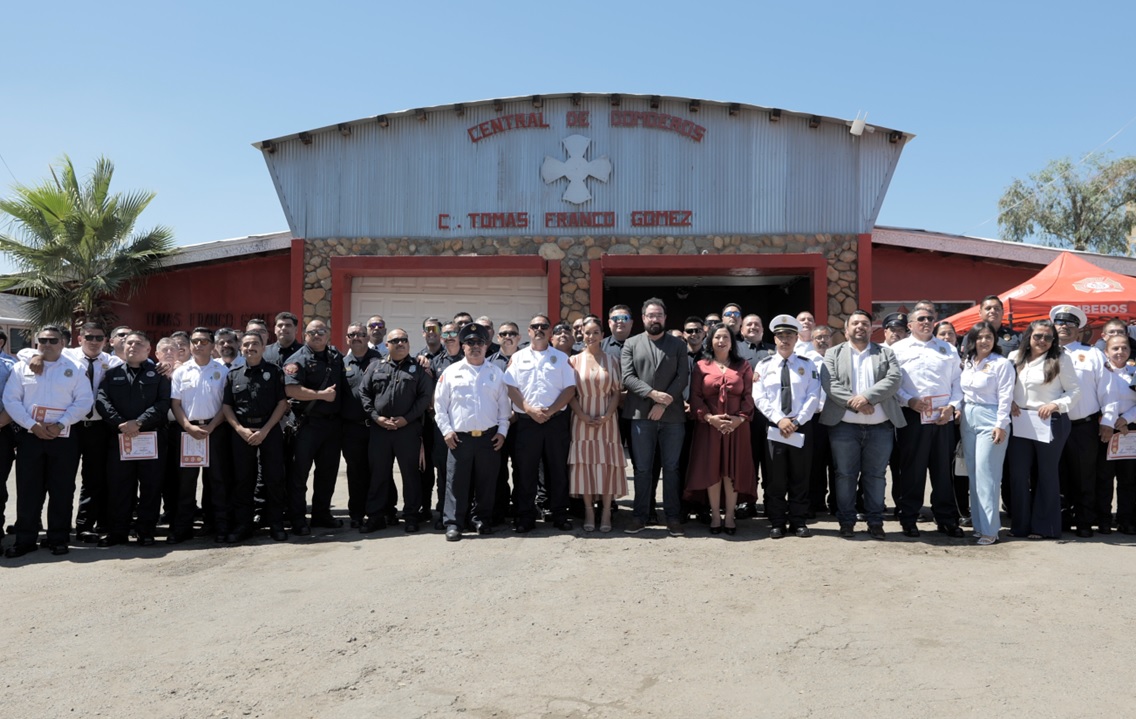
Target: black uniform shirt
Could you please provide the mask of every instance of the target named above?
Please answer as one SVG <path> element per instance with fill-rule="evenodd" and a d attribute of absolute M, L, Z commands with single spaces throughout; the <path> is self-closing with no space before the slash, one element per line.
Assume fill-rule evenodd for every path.
<path fill-rule="evenodd" d="M 329 402 L 320 400 L 299 402 L 294 408 L 298 416 L 326 417 L 339 415 L 342 398 L 340 382 L 344 375 L 343 357 L 339 352 L 330 346 L 318 354 L 305 344 L 286 360 L 284 366 L 285 386 L 299 386 L 318 391 L 331 387 L 337 387 L 336 400 Z"/>
<path fill-rule="evenodd" d="M 1003 325 L 996 333 L 996 344 L 999 351 L 1002 356 L 1007 357 L 1013 351 L 1019 349 L 1021 341 L 1021 332 L 1015 331 L 1011 329 L 1007 326 Z"/>
<path fill-rule="evenodd" d="M 734 339 L 736 343 L 738 356 L 750 363 L 751 367 L 756 370 L 757 364 L 775 351 L 775 348 L 764 343 L 753 344 L 740 335 L 736 335 Z"/>
<path fill-rule="evenodd" d="M 100 416 L 115 428 L 128 420 L 136 420 L 143 431 L 155 430 L 165 426 L 171 405 L 171 387 L 169 379 L 157 372 L 155 363 L 147 359 L 136 370 L 124 364 L 107 370 L 98 390 L 96 404 Z"/>
<path fill-rule="evenodd" d="M 362 407 L 369 417 L 403 417 L 409 424 L 420 419 L 433 400 L 433 382 L 425 371 L 419 366 L 414 358 L 408 357 L 397 363 L 387 359 L 373 363 L 368 367 L 358 391 Z"/>
<path fill-rule="evenodd" d="M 358 422 L 366 419 L 368 415 L 359 399 L 358 391 L 368 367 L 377 360 L 381 359 L 381 355 L 374 349 L 368 348 L 362 357 L 357 357 L 351 352 L 346 353 L 343 357 L 345 371 L 343 381 L 341 415 L 344 420 Z"/>
<path fill-rule="evenodd" d="M 286 360 L 299 351 L 304 345 L 298 341 L 294 341 L 289 347 L 283 347 L 277 342 L 266 347 L 262 355 L 262 360 L 283 369 Z"/>
<path fill-rule="evenodd" d="M 434 357 L 431 363 L 431 369 L 435 381 L 440 378 L 445 369 L 454 364 L 464 359 L 464 351 L 459 350 L 458 354 L 452 356 L 443 351 L 443 352 Z"/>
<path fill-rule="evenodd" d="M 233 408 L 239 422 L 245 426 L 262 426 L 272 415 L 280 401 L 286 399 L 282 372 L 276 365 L 262 361 L 255 366 L 243 365 L 231 370 L 226 379 L 223 403 Z"/>

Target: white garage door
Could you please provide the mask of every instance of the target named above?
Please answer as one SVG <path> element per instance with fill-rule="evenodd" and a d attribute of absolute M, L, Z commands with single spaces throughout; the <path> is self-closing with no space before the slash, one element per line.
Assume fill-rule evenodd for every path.
<path fill-rule="evenodd" d="M 361 322 L 374 313 L 384 317 L 388 330 L 400 327 L 407 331 L 414 351 L 422 347 L 421 326 L 423 319 L 432 316 L 440 318 L 444 323 L 460 311 L 469 312 L 474 318 L 487 314 L 498 327 L 503 321 L 513 321 L 524 327 L 533 314 L 548 312 L 547 278 L 542 276 L 500 277 L 434 277 L 365 277 L 352 279 L 351 306 L 351 322 Z"/>

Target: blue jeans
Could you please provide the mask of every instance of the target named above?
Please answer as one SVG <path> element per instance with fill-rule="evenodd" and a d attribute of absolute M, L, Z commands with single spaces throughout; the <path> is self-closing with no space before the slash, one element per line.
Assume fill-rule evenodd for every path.
<path fill-rule="evenodd" d="M 652 467 L 657 448 L 661 460 L 665 511 L 668 520 L 678 520 L 680 516 L 681 483 L 678 468 L 685 431 L 684 422 L 666 423 L 650 420 L 631 420 L 631 447 L 634 472 L 634 488 L 633 515 L 635 519 L 646 522 L 653 492 Z"/>
<path fill-rule="evenodd" d="M 993 441 L 993 430 L 996 426 L 997 405 L 966 403 L 963 408 L 962 429 L 962 440 L 969 478 L 971 516 L 974 529 L 983 536 L 998 537 L 1001 525 L 999 507 L 1001 499 L 1001 486 L 1004 461 L 1009 445 L 1008 441 L 995 445 Z"/>
<path fill-rule="evenodd" d="M 828 432 L 836 476 L 835 484 L 838 522 L 842 524 L 854 525 L 856 520 L 855 501 L 858 481 L 863 484 L 865 508 L 868 526 L 883 525 L 884 499 L 886 479 L 885 474 L 894 441 L 894 429 L 890 420 L 873 426 L 841 422 L 828 428 Z"/>

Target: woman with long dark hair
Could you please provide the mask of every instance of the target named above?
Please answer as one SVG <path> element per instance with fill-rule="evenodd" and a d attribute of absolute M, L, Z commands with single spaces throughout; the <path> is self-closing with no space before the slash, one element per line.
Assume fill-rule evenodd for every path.
<path fill-rule="evenodd" d="M 1016 375 L 1012 363 L 997 353 L 994 327 L 984 321 L 974 325 L 965 336 L 963 347 L 963 368 L 960 380 L 964 399 L 961 428 L 962 443 L 968 474 L 970 513 L 979 545 L 987 546 L 997 542 L 1000 528 L 999 504 L 1003 465 L 1006 452 Z"/>
<path fill-rule="evenodd" d="M 750 440 L 750 426 L 755 408 L 752 394 L 753 370 L 747 361 L 739 357 L 730 327 L 724 324 L 715 324 L 705 342 L 702 359 L 695 363 L 691 373 L 689 398 L 690 410 L 696 421 L 692 443 L 685 495 L 691 500 L 707 499 L 710 507 L 710 534 L 736 533 L 735 511 L 739 498 L 751 502 L 756 496 L 755 472 Z M 724 520 L 721 514 L 724 499 Z"/>
<path fill-rule="evenodd" d="M 1056 342 L 1056 327 L 1050 320 L 1035 320 L 1023 335 L 1021 348 L 1010 355 L 1017 374 L 1011 412 L 1014 417 L 1026 411 L 1036 412 L 1041 421 L 1049 423 L 1051 434 L 1049 443 L 1014 435 L 1009 445 L 1011 492 L 1011 532 L 1013 536 L 1035 539 L 1059 537 L 1061 532 L 1060 497 L 1058 470 L 1062 450 L 1070 432 L 1070 424 L 1067 413 L 1079 396 L 1080 391 L 1072 361 Z M 1031 489 L 1031 473 L 1036 465 L 1037 472 L 1037 486 Z"/>

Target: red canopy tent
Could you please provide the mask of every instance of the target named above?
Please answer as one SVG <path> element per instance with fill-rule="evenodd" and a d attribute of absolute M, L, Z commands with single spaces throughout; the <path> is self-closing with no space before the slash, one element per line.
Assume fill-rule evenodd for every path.
<path fill-rule="evenodd" d="M 1072 253 L 1065 252 L 1028 281 L 999 294 L 1005 306 L 1004 324 L 1012 324 L 1012 329 L 1021 330 L 1034 320 L 1048 318 L 1051 307 L 1061 304 L 1069 304 L 1079 307 L 1087 316 L 1090 326 L 1098 326 L 1115 316 L 1125 320 L 1136 316 L 1136 279 L 1105 270 Z M 960 335 L 968 330 L 981 319 L 977 305 L 948 318 Z"/>

